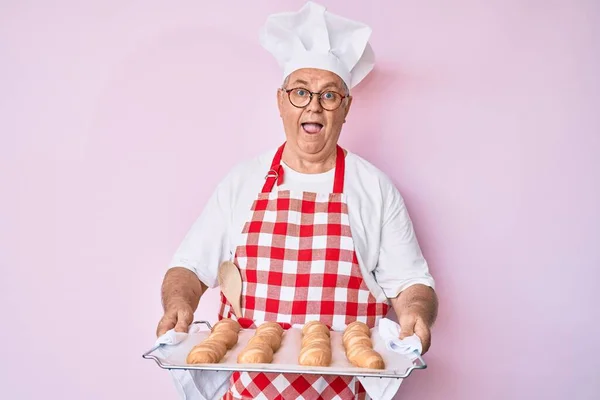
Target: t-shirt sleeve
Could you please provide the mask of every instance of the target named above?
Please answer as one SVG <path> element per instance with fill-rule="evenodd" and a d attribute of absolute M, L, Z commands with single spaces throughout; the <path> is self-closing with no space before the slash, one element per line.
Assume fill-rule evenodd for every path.
<path fill-rule="evenodd" d="M 423 284 L 434 288 L 434 280 L 429 271 L 428 264 L 421 251 L 412 222 L 403 199 L 396 187 L 389 181 L 384 190 L 384 204 L 380 243 L 380 251 L 377 265 L 374 271 L 375 278 L 389 299 L 395 297 L 407 288 L 415 284 Z"/>
<path fill-rule="evenodd" d="M 228 242 L 228 234 L 231 218 L 230 196 L 227 195 L 227 187 L 224 181 L 214 191 L 202 211 L 185 236 L 169 263 L 169 268 L 176 267 L 184 267 L 195 273 L 206 286 L 213 288 L 218 285 L 217 276 L 218 266 L 225 260 L 230 258 Z"/>

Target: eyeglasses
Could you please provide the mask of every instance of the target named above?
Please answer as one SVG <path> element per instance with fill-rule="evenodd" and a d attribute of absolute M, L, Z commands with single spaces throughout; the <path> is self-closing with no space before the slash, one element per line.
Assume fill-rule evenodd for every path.
<path fill-rule="evenodd" d="M 334 91 L 312 92 L 307 89 L 299 87 L 301 88 L 283 89 L 288 95 L 289 100 L 292 105 L 298 108 L 304 108 L 312 101 L 313 95 L 318 95 L 319 102 L 322 108 L 328 111 L 333 111 L 340 107 L 344 99 L 349 96 L 342 95 Z"/>

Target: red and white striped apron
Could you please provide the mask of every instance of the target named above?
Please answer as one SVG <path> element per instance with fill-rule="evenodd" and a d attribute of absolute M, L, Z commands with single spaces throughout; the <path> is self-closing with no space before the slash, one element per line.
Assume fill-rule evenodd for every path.
<path fill-rule="evenodd" d="M 388 312 L 388 304 L 377 301 L 364 283 L 355 252 L 350 228 L 346 197 L 343 192 L 345 163 L 344 151 L 338 145 L 333 193 L 320 194 L 316 193 L 272 190 L 276 182 L 282 183 L 281 158 L 285 143 L 276 152 L 262 191 L 252 205 L 250 219 L 243 227 L 243 240 L 236 250 L 234 261 L 240 269 L 242 277 L 242 318 L 236 316 L 222 293 L 219 318 L 237 318 L 242 326 L 253 327 L 265 321 L 277 321 L 284 327 L 318 320 L 332 327 L 343 327 L 358 319 L 372 327 Z M 266 373 L 233 372 L 231 387 L 225 398 L 234 399 L 263 399 L 267 400 L 286 399 L 363 399 L 367 396 L 361 384 L 353 377 Z"/>

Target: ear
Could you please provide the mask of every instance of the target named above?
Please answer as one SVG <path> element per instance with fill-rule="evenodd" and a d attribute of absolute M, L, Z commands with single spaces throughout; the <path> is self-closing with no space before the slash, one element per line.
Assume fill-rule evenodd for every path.
<path fill-rule="evenodd" d="M 349 112 L 352 102 L 353 99 L 352 96 L 349 95 L 346 99 L 346 105 L 344 111 L 344 123 L 346 118 Z"/>
<path fill-rule="evenodd" d="M 276 93 L 277 97 L 277 101 L 279 112 L 280 117 L 283 117 L 283 101 L 285 96 L 284 95 L 284 91 L 280 88 L 279 87 Z"/>

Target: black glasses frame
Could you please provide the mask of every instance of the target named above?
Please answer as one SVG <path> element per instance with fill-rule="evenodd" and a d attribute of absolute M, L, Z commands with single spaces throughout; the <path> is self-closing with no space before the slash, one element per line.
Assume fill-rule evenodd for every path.
<path fill-rule="evenodd" d="M 345 98 L 350 97 L 347 95 L 343 95 L 340 93 L 332 90 L 328 90 L 321 92 L 313 92 L 305 88 L 301 87 L 297 87 L 295 88 L 287 89 L 281 88 L 288 94 L 288 99 L 293 106 L 297 108 L 304 108 L 308 106 L 312 101 L 314 95 L 318 95 L 318 101 L 322 108 L 328 111 L 333 111 L 339 108 L 342 104 Z M 302 106 L 298 106 L 292 102 L 290 93 L 296 90 L 303 90 L 309 93 L 310 98 L 306 105 Z M 338 106 L 334 108 L 327 108 L 323 105 L 321 95 L 325 93 L 334 93 L 342 98 Z"/>

